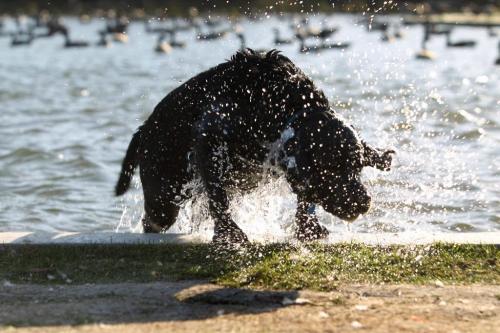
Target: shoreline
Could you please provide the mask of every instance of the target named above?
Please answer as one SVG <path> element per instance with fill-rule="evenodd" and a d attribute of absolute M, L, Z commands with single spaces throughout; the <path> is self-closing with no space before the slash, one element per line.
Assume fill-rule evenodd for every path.
<path fill-rule="evenodd" d="M 210 242 L 211 238 L 205 235 L 174 233 L 151 234 L 135 233 L 95 232 L 63 232 L 59 233 L 45 232 L 0 232 L 0 244 L 107 244 L 206 244 Z M 328 239 L 318 243 L 327 244 L 357 243 L 369 245 L 424 245 L 438 242 L 460 244 L 481 244 L 500 245 L 500 231 L 494 232 L 430 232 L 418 234 L 412 232 L 390 233 L 351 233 L 331 234 Z M 268 239 L 250 239 L 254 242 L 270 243 L 297 242 L 292 237 L 286 238 L 275 237 Z"/>

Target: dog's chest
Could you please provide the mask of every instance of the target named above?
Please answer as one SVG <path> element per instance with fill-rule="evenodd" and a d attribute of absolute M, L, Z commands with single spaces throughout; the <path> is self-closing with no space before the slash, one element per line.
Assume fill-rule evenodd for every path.
<path fill-rule="evenodd" d="M 253 157 L 245 157 L 238 154 L 227 156 L 228 160 L 228 171 L 224 180 L 227 188 L 239 191 L 248 191 L 258 186 L 262 179 L 265 172 L 264 160 Z"/>
<path fill-rule="evenodd" d="M 218 176 L 218 180 L 225 189 L 231 192 L 244 192 L 257 188 L 269 172 L 270 167 L 269 162 L 269 147 L 266 145 L 243 145 L 227 143 L 218 150 L 222 153 L 217 155 L 217 159 L 213 158 L 213 168 L 220 170 Z"/>
<path fill-rule="evenodd" d="M 280 138 L 274 142 L 263 144 L 259 153 L 249 157 L 244 157 L 239 154 L 234 154 L 229 157 L 229 169 L 227 183 L 228 186 L 238 190 L 250 190 L 256 187 L 263 181 L 269 177 L 276 177 L 282 174 L 283 169 L 289 169 L 295 167 L 295 157 L 287 156 L 284 147 L 287 141 L 295 135 L 293 129 L 285 129 L 282 133 Z"/>

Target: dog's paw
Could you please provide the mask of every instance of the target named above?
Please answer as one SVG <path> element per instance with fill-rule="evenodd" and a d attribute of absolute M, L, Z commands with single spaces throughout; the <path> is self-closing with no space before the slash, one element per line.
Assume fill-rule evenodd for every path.
<path fill-rule="evenodd" d="M 153 222 L 148 219 L 143 219 L 142 223 L 143 225 L 143 232 L 146 233 L 159 233 L 163 231 L 163 227 Z"/>
<path fill-rule="evenodd" d="M 308 223 L 301 224 L 298 229 L 296 233 L 296 237 L 299 241 L 303 242 L 314 241 L 324 239 L 328 237 L 329 231 L 323 226 L 316 222 L 306 222 Z"/>
<path fill-rule="evenodd" d="M 232 229 L 232 228 L 227 230 L 221 231 L 214 233 L 213 240 L 212 238 L 213 243 L 218 244 L 224 244 L 241 245 L 249 243 L 248 237 L 246 235 L 241 229 Z"/>

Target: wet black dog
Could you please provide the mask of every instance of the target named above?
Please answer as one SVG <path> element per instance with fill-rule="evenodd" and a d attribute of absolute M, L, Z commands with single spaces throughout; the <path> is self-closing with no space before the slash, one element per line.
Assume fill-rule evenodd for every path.
<path fill-rule="evenodd" d="M 127 190 L 135 168 L 139 165 L 145 203 L 144 232 L 158 232 L 168 229 L 176 220 L 181 202 L 189 197 L 182 187 L 197 175 L 201 177 L 209 202 L 209 210 L 215 222 L 214 241 L 229 242 L 245 242 L 247 238 L 228 213 L 230 193 L 236 190 L 244 191 L 254 187 L 261 178 L 266 162 L 273 163 L 284 172 L 298 200 L 296 237 L 301 240 L 313 240 L 327 236 L 327 230 L 318 224 L 314 211 L 314 204 L 319 204 L 327 211 L 343 219 L 352 220 L 369 210 L 371 200 L 364 185 L 358 179 L 363 166 L 373 166 L 387 171 L 390 167 L 392 151 L 380 152 L 360 140 L 353 129 L 336 116 L 323 93 L 315 87 L 312 81 L 286 57 L 275 51 L 260 53 L 248 49 L 234 55 L 230 60 L 194 77 L 167 95 L 157 106 L 152 114 L 133 136 L 124 160 L 120 177 L 116 186 L 116 194 L 121 195 Z"/>

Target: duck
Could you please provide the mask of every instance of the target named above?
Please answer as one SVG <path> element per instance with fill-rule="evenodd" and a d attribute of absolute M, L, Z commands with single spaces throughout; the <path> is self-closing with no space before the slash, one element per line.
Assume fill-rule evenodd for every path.
<path fill-rule="evenodd" d="M 6 35 L 5 31 L 4 30 L 5 26 L 4 28 L 4 19 L 1 15 L 0 17 L 0 36 L 2 36 Z"/>
<path fill-rule="evenodd" d="M 209 27 L 214 28 L 212 27 L 217 27 L 221 25 L 222 25 L 223 21 L 221 18 L 208 17 L 205 21 L 205 24 Z"/>
<path fill-rule="evenodd" d="M 392 35 L 386 30 L 382 32 L 381 41 L 386 42 L 387 42 L 391 43 L 395 41 L 396 37 Z"/>
<path fill-rule="evenodd" d="M 322 29 L 316 28 L 312 28 L 307 25 L 306 21 L 303 21 L 303 26 L 299 28 L 296 28 L 295 31 L 296 35 L 300 34 L 306 38 L 318 38 L 322 40 L 325 40 L 338 31 L 338 27 L 330 27 Z"/>
<path fill-rule="evenodd" d="M 110 47 L 111 45 L 111 43 L 107 37 L 107 35 L 106 31 L 101 31 L 103 30 L 99 31 L 100 38 L 96 45 L 96 46 L 105 47 Z"/>
<path fill-rule="evenodd" d="M 122 16 L 120 17 L 115 17 L 114 20 L 111 16 L 108 20 L 106 24 L 106 29 L 107 33 L 111 34 L 120 33 L 125 34 L 128 28 L 129 22 L 128 18 L 126 16 Z"/>
<path fill-rule="evenodd" d="M 394 32 L 393 34 L 394 38 L 399 39 L 401 39 L 405 37 L 405 33 L 401 30 L 401 26 L 400 25 L 396 25 L 395 29 L 394 27 Z"/>
<path fill-rule="evenodd" d="M 274 44 L 277 45 L 281 45 L 290 44 L 293 42 L 292 39 L 284 39 L 280 37 L 280 30 L 277 28 L 275 28 L 273 29 L 275 37 L 274 38 Z"/>
<path fill-rule="evenodd" d="M 296 32 L 301 34 L 305 37 L 318 38 L 322 40 L 325 40 L 338 31 L 338 27 L 328 27 L 324 28 L 310 27 L 308 19 L 304 18 L 301 20 L 301 24 L 302 28 L 298 28 Z"/>
<path fill-rule="evenodd" d="M 379 21 L 374 19 L 370 19 L 368 18 L 361 21 L 359 22 L 365 25 L 367 32 L 383 31 L 387 30 L 389 23 L 384 21 Z"/>
<path fill-rule="evenodd" d="M 390 34 L 389 31 L 389 27 L 390 26 L 386 25 L 381 28 L 382 35 L 381 37 L 381 41 L 386 42 L 387 42 L 391 43 L 395 41 L 395 36 Z"/>
<path fill-rule="evenodd" d="M 54 18 L 53 16 L 48 10 L 44 9 L 33 15 L 33 19 L 36 27 L 43 27 L 51 21 L 55 19 Z"/>
<path fill-rule="evenodd" d="M 165 39 L 165 34 L 163 33 L 158 36 L 157 45 L 156 43 L 155 49 L 154 49 L 156 53 L 160 53 L 167 54 L 171 53 L 172 49 L 173 49 L 170 43 L 164 41 Z"/>
<path fill-rule="evenodd" d="M 322 50 L 341 49 L 345 49 L 349 47 L 351 43 L 343 42 L 332 43 L 330 44 L 322 43 L 315 45 L 307 46 L 305 43 L 305 37 L 298 33 L 296 37 L 300 40 L 299 52 L 304 53 L 314 53 L 319 52 Z"/>
<path fill-rule="evenodd" d="M 346 49 L 350 47 L 350 43 L 348 42 L 335 42 L 337 43 L 323 44 L 322 44 L 325 48 L 330 49 L 342 49 L 340 50 Z"/>
<path fill-rule="evenodd" d="M 120 43 L 124 43 L 122 44 L 128 43 L 129 37 L 128 39 L 128 35 L 124 32 L 116 32 L 112 34 L 113 41 Z"/>
<path fill-rule="evenodd" d="M 240 51 L 244 51 L 248 49 L 246 45 L 246 39 L 243 33 L 241 32 L 237 32 L 236 35 L 240 41 Z M 269 51 L 265 49 L 252 49 L 254 52 L 262 54 L 262 53 L 266 53 Z"/>
<path fill-rule="evenodd" d="M 319 38 L 323 40 L 328 38 L 339 30 L 335 27 L 327 27 L 329 28 L 319 29 L 310 28 L 308 33 L 308 37 L 312 37 Z"/>
<path fill-rule="evenodd" d="M 206 41 L 220 39 L 225 37 L 228 33 L 228 31 L 226 30 L 214 31 L 206 34 L 202 32 L 200 24 L 196 24 L 195 27 L 197 35 L 196 34 L 196 39 L 200 41 Z"/>
<path fill-rule="evenodd" d="M 451 29 L 446 35 L 446 46 L 449 47 L 465 47 L 469 48 L 471 47 L 475 47 L 476 43 L 476 41 L 472 40 L 465 40 L 454 42 L 451 41 Z"/>
<path fill-rule="evenodd" d="M 171 32 L 170 33 L 170 39 L 169 44 L 170 44 L 172 48 L 183 48 L 187 45 L 186 44 L 185 42 L 177 41 L 175 35 L 176 37 L 176 32 L 175 30 Z"/>
<path fill-rule="evenodd" d="M 86 41 L 79 41 L 71 40 L 67 31 L 64 35 L 65 40 L 64 47 L 65 48 L 79 48 L 88 47 L 89 45 L 90 44 Z"/>
<path fill-rule="evenodd" d="M 320 45 L 313 45 L 307 46 L 305 43 L 305 37 L 301 34 L 300 33 L 296 35 L 296 36 L 300 43 L 299 48 L 299 52 L 304 53 L 315 53 L 320 51 L 321 50 Z"/>
<path fill-rule="evenodd" d="M 83 24 L 89 24 L 91 21 L 91 16 L 87 14 L 80 14 L 78 18 L 79 18 L 79 22 Z"/>
<path fill-rule="evenodd" d="M 68 33 L 68 28 L 62 23 L 60 19 L 56 18 L 52 19 L 50 19 L 45 25 L 46 31 L 45 33 L 39 34 L 38 33 L 37 38 L 44 37 L 51 37 L 57 35 L 55 34 L 60 34 L 64 35 Z"/>
<path fill-rule="evenodd" d="M 193 27 L 192 22 L 189 21 L 176 19 L 172 23 L 172 29 L 174 32 L 187 31 L 191 30 Z"/>
<path fill-rule="evenodd" d="M 425 48 L 424 48 L 418 52 L 417 53 L 415 57 L 417 58 L 415 59 L 426 60 L 433 60 L 436 58 L 435 54 L 431 51 L 430 51 Z"/>
<path fill-rule="evenodd" d="M 452 28 L 451 28 L 447 26 L 436 24 L 431 24 L 429 30 L 429 34 L 432 35 L 445 35 L 451 33 Z"/>
<path fill-rule="evenodd" d="M 31 30 L 28 32 L 18 32 L 14 34 L 13 34 L 11 42 L 11 47 L 23 46 L 27 46 L 31 44 L 34 39 L 34 36 Z"/>
<path fill-rule="evenodd" d="M 429 25 L 425 25 L 424 30 L 424 34 L 422 42 L 422 49 L 416 53 L 415 57 L 416 59 L 425 60 L 433 60 L 436 58 L 435 54 L 427 49 L 427 41 L 430 39 L 431 29 Z"/>
<path fill-rule="evenodd" d="M 498 57 L 495 62 L 495 65 L 500 65 L 500 42 L 499 40 L 498 47 Z"/>
<path fill-rule="evenodd" d="M 146 32 L 151 34 L 158 33 L 162 34 L 163 33 L 171 33 L 173 30 L 164 26 L 160 26 L 152 27 L 149 20 L 146 20 L 144 21 L 145 25 L 145 30 Z"/>

